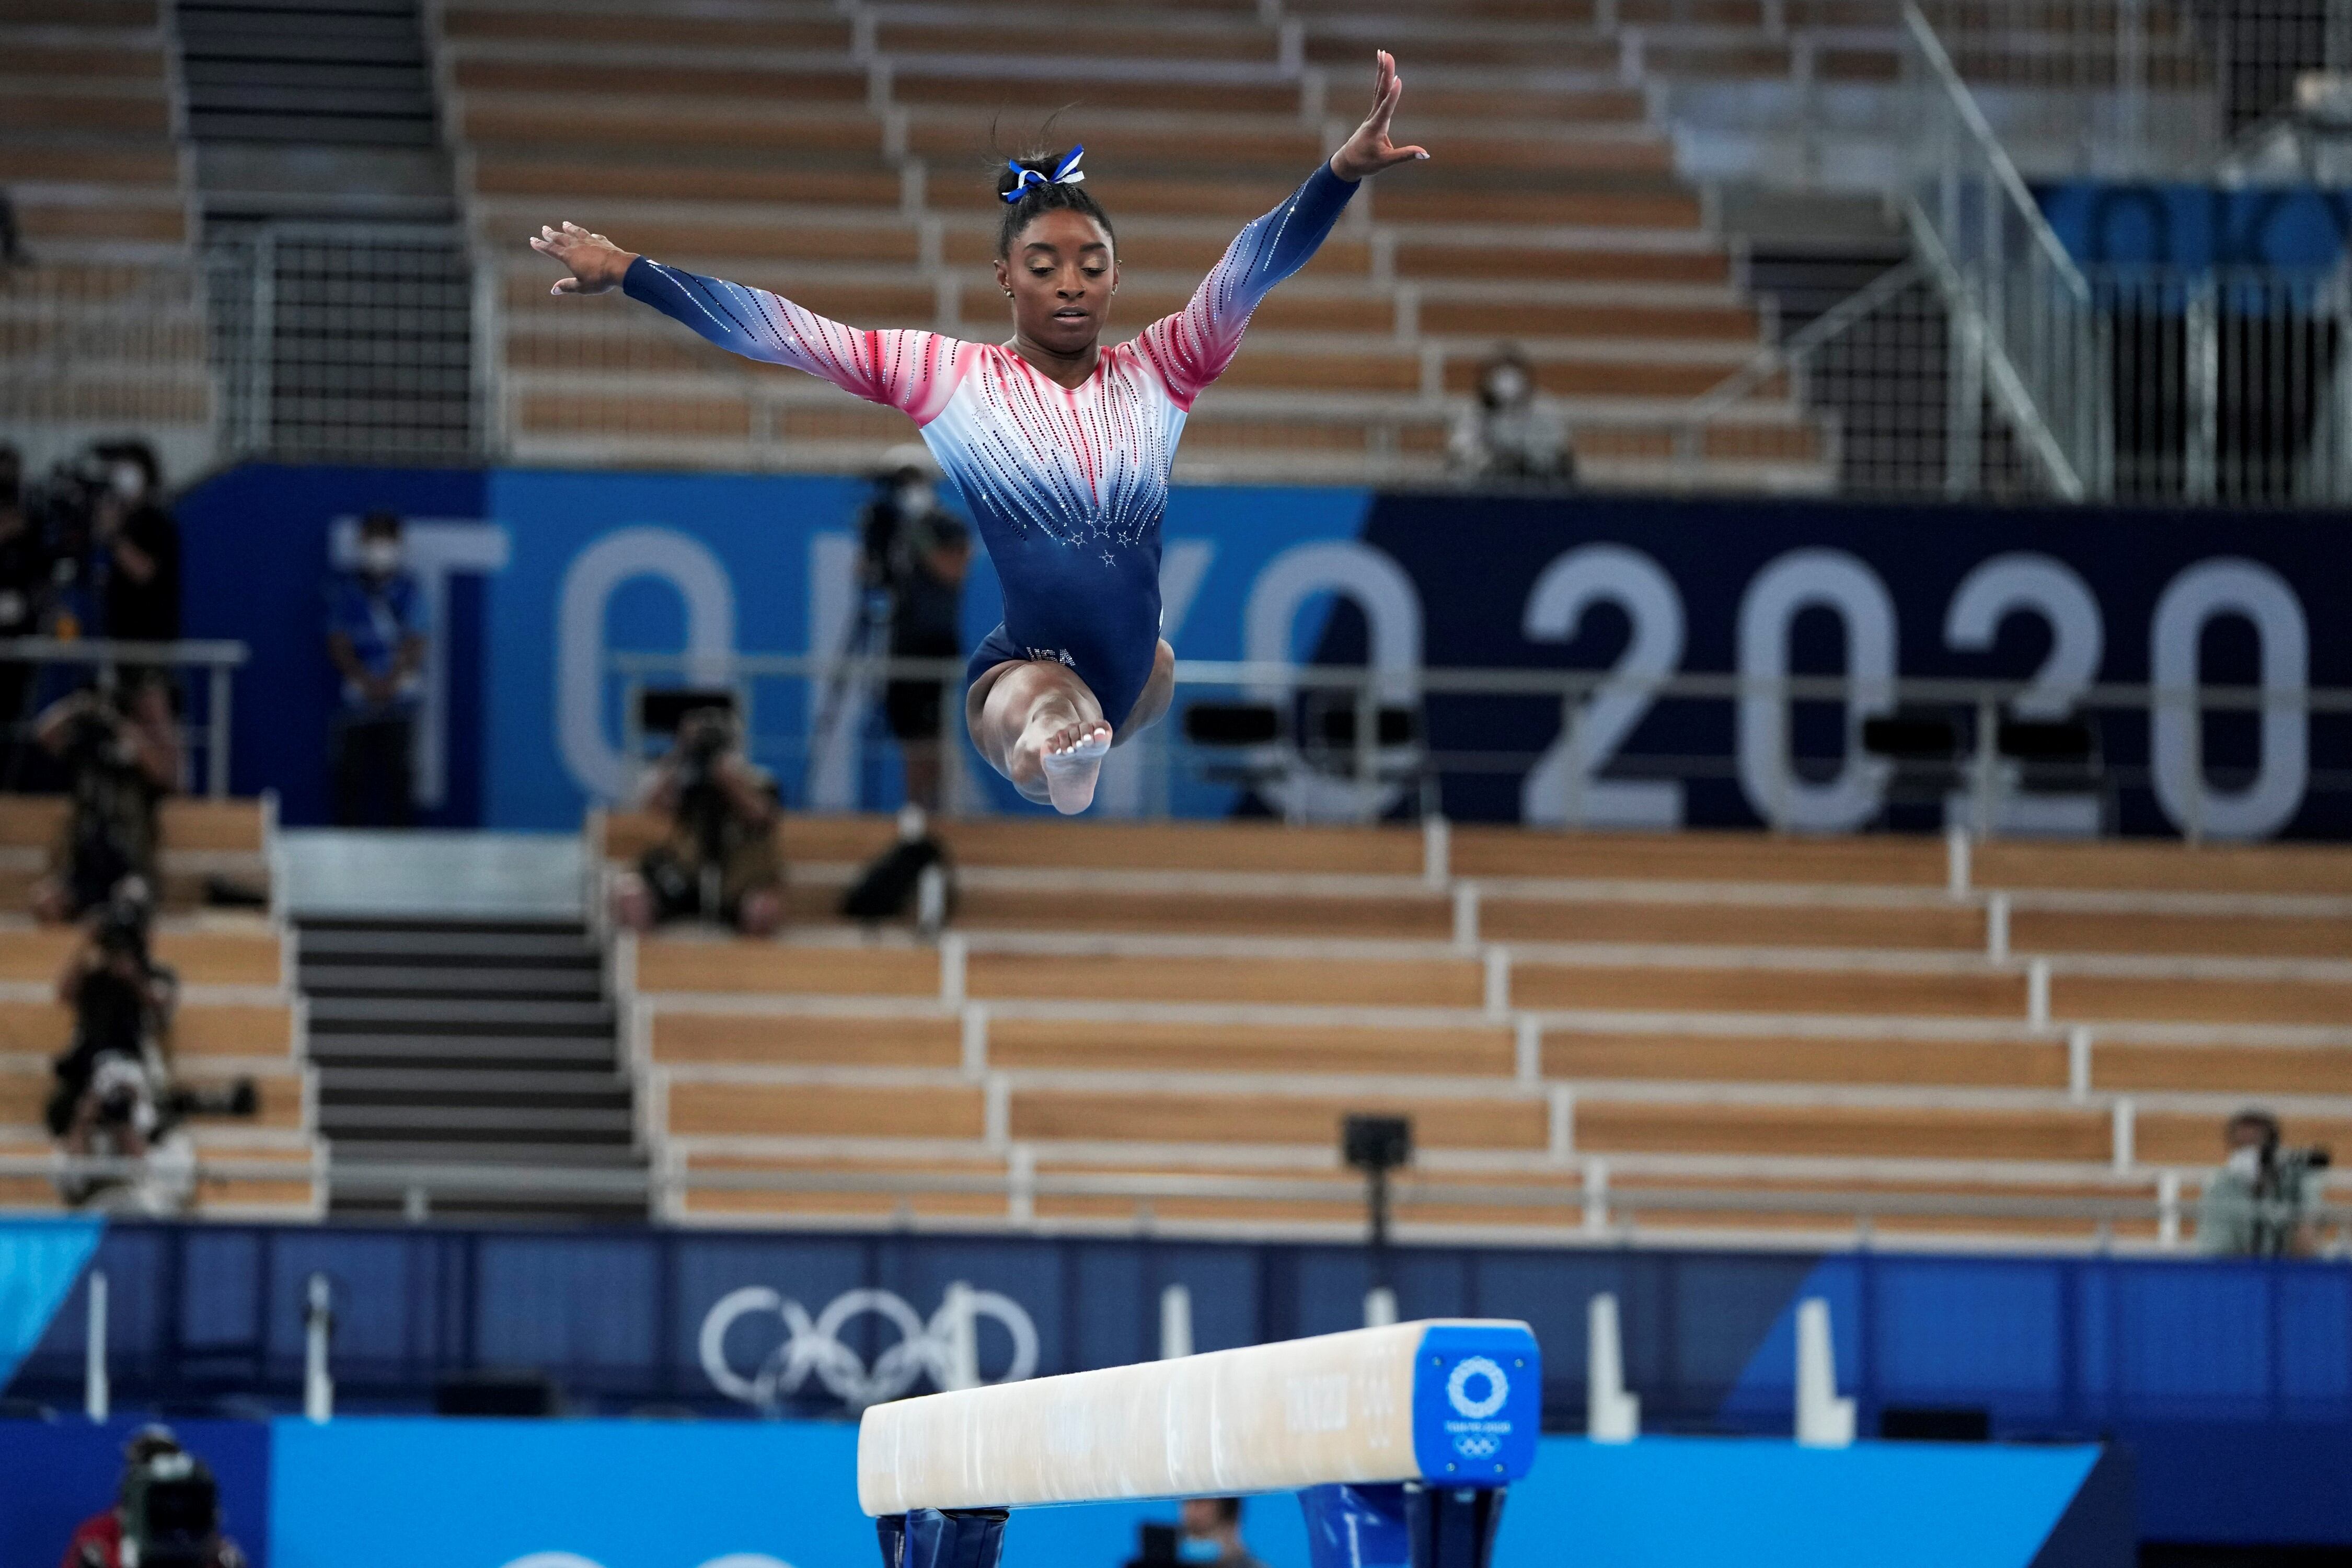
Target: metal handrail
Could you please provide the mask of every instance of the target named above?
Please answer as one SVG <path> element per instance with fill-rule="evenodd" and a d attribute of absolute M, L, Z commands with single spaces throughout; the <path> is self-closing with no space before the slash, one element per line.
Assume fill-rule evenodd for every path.
<path fill-rule="evenodd" d="M 198 1161 L 183 1170 L 195 1181 L 318 1181 L 342 1194 L 396 1194 L 427 1208 L 433 1193 L 494 1191 L 510 1195 L 661 1199 L 693 1192 L 850 1194 L 902 1198 L 944 1194 L 1003 1197 L 1009 1224 L 1022 1225 L 1022 1208 L 1040 1197 L 1120 1198 L 1148 1206 L 1153 1200 L 1247 1199 L 1354 1204 L 1364 1196 L 1360 1181 L 1341 1175 L 1267 1176 L 1017 1169 L 925 1173 L 845 1170 L 640 1169 L 322 1160 L 309 1165 L 229 1157 Z M 1498 1208 L 1557 1207 L 1581 1229 L 1617 1233 L 1644 1211 L 1846 1215 L 1864 1225 L 1875 1218 L 2036 1219 L 2114 1225 L 2152 1222 L 2175 1236 L 2185 1207 L 2178 1198 L 2178 1171 L 2152 1171 L 2137 1184 L 2157 1186 L 2156 1197 L 1904 1191 L 1865 1186 L 1760 1189 L 1751 1185 L 1644 1186 L 1612 1181 L 1606 1156 L 1587 1156 L 1564 1163 L 1559 1174 L 1580 1178 L 1577 1184 L 1499 1181 L 1452 1183 L 1407 1176 L 1391 1189 L 1394 1202 Z M 138 1179 L 145 1163 L 119 1157 L 0 1156 L 0 1178 Z M 2352 1226 L 2352 1204 L 2321 1204 L 2303 1215 L 2314 1227 Z M 2336 1175 L 2330 1188 L 2352 1187 L 2352 1177 Z"/>
<path fill-rule="evenodd" d="M 205 670 L 208 681 L 204 747 L 205 757 L 205 794 L 214 798 L 225 798 L 229 793 L 233 672 L 250 662 L 250 649 L 245 642 L 228 639 L 184 639 L 158 642 L 102 638 L 61 638 L 51 637 L 0 637 L 0 663 L 89 665 L 103 673 L 119 665 L 148 668 L 171 667 Z"/>
<path fill-rule="evenodd" d="M 2006 705 L 2033 688 L 2029 680 L 1918 678 L 1881 679 L 1842 675 L 1759 677 L 1702 671 L 1654 676 L 1599 669 L 1433 667 L 1402 672 L 1372 666 L 1178 658 L 1173 668 L 1177 685 L 1353 689 L 1366 685 L 1422 694 L 1583 697 L 1606 689 L 1660 697 L 1723 700 L 1761 696 L 1802 700 L 1838 700 L 1863 693 L 1900 702 L 1958 706 Z M 961 681 L 968 667 L 961 659 L 856 656 L 621 651 L 607 654 L 608 668 L 623 677 L 713 675 L 721 681 L 748 679 L 818 679 L 843 673 L 866 679 Z M 2138 682 L 2101 682 L 2085 687 L 2075 700 L 2085 708 L 2134 708 L 2189 704 L 2207 709 L 2252 710 L 2286 705 L 2319 713 L 2352 711 L 2352 687 L 2162 686 Z"/>
<path fill-rule="evenodd" d="M 1994 171 L 1994 176 L 2037 245 L 2060 278 L 2086 307 L 2091 298 L 2088 282 L 2050 225 L 1931 24 L 1914 0 L 1905 0 L 1904 17 L 1907 33 Z"/>

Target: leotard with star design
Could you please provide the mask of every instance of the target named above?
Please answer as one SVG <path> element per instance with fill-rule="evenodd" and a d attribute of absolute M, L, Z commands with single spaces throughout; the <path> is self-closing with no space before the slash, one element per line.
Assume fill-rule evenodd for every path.
<path fill-rule="evenodd" d="M 1074 668 L 1116 727 L 1124 723 L 1149 678 L 1159 637 L 1160 531 L 1173 454 L 1193 401 L 1231 363 L 1252 311 L 1271 289 L 1311 258 L 1357 188 L 1323 164 L 1284 203 L 1245 226 L 1181 311 L 1148 325 L 1133 341 L 1103 349 L 1094 374 L 1076 389 L 1061 387 L 1010 349 L 916 330 L 860 331 L 817 315 L 770 291 L 703 277 L 640 258 L 627 269 L 625 290 L 737 354 L 813 373 L 863 398 L 906 412 L 971 509 L 1003 586 L 1005 619 L 971 658 L 972 679 L 1003 659 L 1050 658 Z"/>

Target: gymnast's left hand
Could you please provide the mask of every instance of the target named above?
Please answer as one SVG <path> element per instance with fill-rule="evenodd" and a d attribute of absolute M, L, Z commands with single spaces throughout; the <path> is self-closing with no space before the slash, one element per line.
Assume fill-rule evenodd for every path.
<path fill-rule="evenodd" d="M 1402 81 L 1391 54 L 1377 50 L 1374 102 L 1370 115 L 1329 161 L 1333 174 L 1352 183 L 1407 162 L 1426 160 L 1431 154 L 1419 145 L 1396 146 L 1391 142 L 1390 123 L 1402 95 Z"/>
<path fill-rule="evenodd" d="M 559 226 L 545 226 L 529 241 L 532 248 L 550 257 L 570 270 L 572 276 L 558 279 L 550 290 L 554 295 L 593 295 L 621 286 L 636 255 L 621 249 L 603 235 L 592 233 L 567 220 Z"/>

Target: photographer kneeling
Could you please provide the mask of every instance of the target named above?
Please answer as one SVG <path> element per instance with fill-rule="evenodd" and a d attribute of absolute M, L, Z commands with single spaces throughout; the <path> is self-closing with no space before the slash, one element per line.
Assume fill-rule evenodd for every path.
<path fill-rule="evenodd" d="M 45 1117 L 64 1152 L 74 1159 L 140 1161 L 136 1173 L 70 1173 L 58 1179 L 60 1196 L 71 1206 L 92 1205 L 155 1215 L 184 1210 L 194 1192 L 194 1153 L 181 1124 L 192 1114 L 250 1116 L 259 1106 L 249 1079 L 219 1090 L 194 1092 L 175 1083 L 165 1047 L 178 989 L 177 975 L 151 956 L 145 889 L 132 879 L 89 921 L 88 938 L 68 958 L 58 980 L 58 999 L 74 1012 L 74 1032 L 70 1047 L 54 1061 L 55 1082 Z"/>
<path fill-rule="evenodd" d="M 167 689 L 160 678 L 127 676 L 113 691 L 83 690 L 60 699 L 43 712 L 35 726 L 37 742 L 61 760 L 68 775 L 69 808 L 53 869 L 33 890 L 34 913 L 52 921 L 77 919 L 109 900 L 126 878 L 142 879 L 150 889 L 157 885 L 160 800 L 177 787 L 182 758 Z"/>
<path fill-rule="evenodd" d="M 667 814 L 672 825 L 667 837 L 642 856 L 638 869 L 615 880 L 612 911 L 616 921 L 641 931 L 667 920 L 713 915 L 751 936 L 770 935 L 782 921 L 782 863 L 776 838 L 779 802 L 773 779 L 742 753 L 733 715 L 714 706 L 685 714 L 672 752 L 658 764 L 640 797 L 640 808 Z"/>

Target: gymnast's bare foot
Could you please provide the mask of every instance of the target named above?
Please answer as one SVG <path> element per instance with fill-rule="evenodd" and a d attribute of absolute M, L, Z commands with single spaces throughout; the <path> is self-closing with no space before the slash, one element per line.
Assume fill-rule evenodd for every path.
<path fill-rule="evenodd" d="M 1092 802 L 1103 758 L 1111 747 L 1112 731 L 1106 722 L 1077 719 L 1064 704 L 1042 701 L 1033 714 L 1020 743 L 1021 752 L 1036 757 L 1049 801 L 1063 815 L 1081 814 Z"/>

